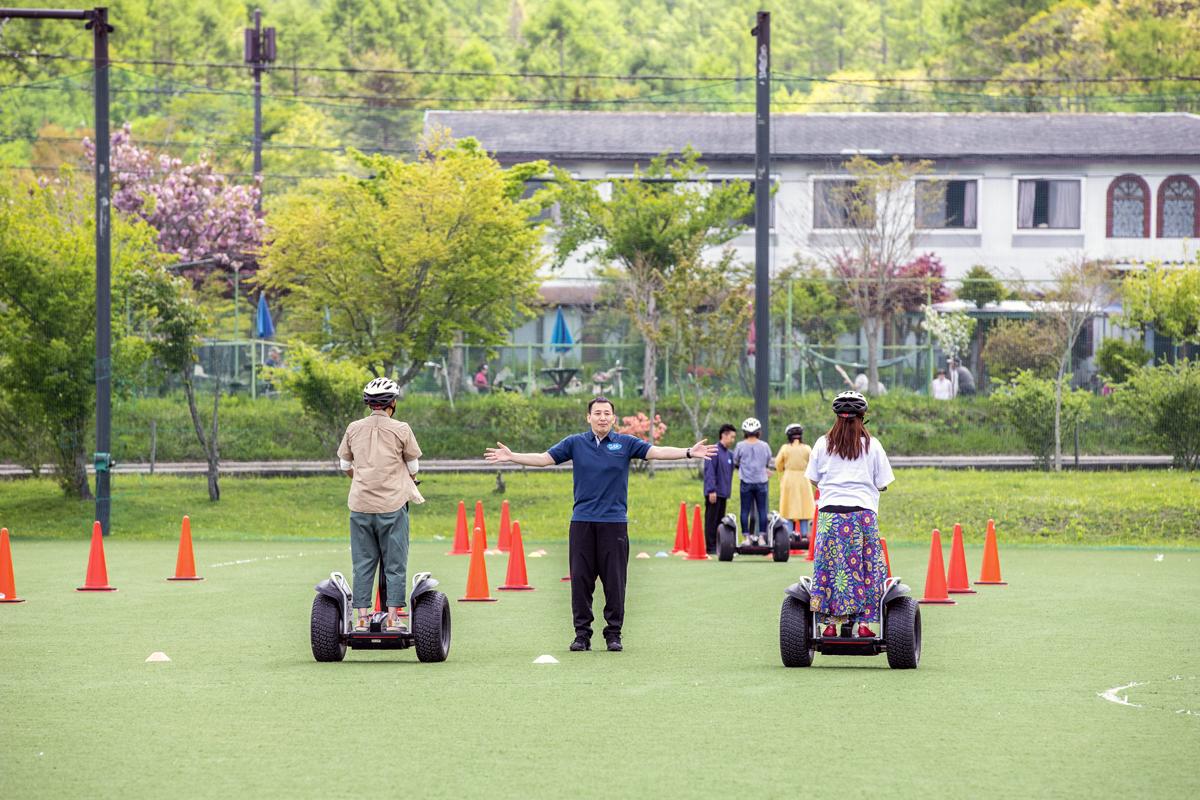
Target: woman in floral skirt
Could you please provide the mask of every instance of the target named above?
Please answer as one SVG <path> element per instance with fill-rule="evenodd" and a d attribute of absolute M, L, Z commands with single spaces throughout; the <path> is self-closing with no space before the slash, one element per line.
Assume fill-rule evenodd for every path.
<path fill-rule="evenodd" d="M 884 447 L 865 430 L 864 416 L 868 406 L 866 398 L 857 391 L 839 393 L 832 404 L 837 418 L 832 428 L 814 444 L 806 475 L 820 493 L 810 608 L 825 625 L 821 635 L 828 637 L 837 636 L 840 624 L 857 621 L 856 636 L 874 637 L 870 624 L 879 622 L 879 605 L 886 576 L 886 567 L 879 541 L 877 514 L 880 493 L 895 480 Z"/>

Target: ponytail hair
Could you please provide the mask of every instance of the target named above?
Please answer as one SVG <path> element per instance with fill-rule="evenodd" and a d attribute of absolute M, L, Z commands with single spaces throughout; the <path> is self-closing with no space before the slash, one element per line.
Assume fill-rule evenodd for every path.
<path fill-rule="evenodd" d="M 869 451 L 870 441 L 870 436 L 865 427 L 863 417 L 858 415 L 839 415 L 826 437 L 830 451 L 847 460 L 855 460 L 861 457 Z"/>

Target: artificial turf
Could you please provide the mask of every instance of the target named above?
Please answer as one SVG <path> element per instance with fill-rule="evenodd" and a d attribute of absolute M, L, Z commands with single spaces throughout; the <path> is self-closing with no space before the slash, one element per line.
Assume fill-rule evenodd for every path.
<path fill-rule="evenodd" d="M 927 541 L 932 527 L 946 529 L 961 521 L 968 542 L 982 542 L 986 520 L 993 517 L 1009 542 L 1189 546 L 1200 546 L 1200 473 L 1163 470 L 1120 472 L 991 472 L 902 469 L 881 502 L 880 526 L 888 541 Z M 246 539 L 341 538 L 347 536 L 346 479 L 338 477 L 268 478 L 223 478 L 221 502 L 209 502 L 204 477 L 117 475 L 113 484 L 112 529 L 117 538 L 176 540 L 182 515 L 190 514 L 197 538 Z M 505 494 L 495 494 L 495 473 L 427 474 L 420 488 L 429 502 L 413 508 L 415 540 L 453 535 L 456 504 L 465 499 L 470 519 L 476 498 L 483 501 L 491 531 L 497 523 L 501 500 L 506 498 L 528 541 L 545 542 L 564 541 L 571 512 L 571 474 L 533 470 L 505 474 Z M 15 538 L 79 538 L 90 533 L 95 504 L 67 499 L 52 479 L 0 481 L 0 522 Z M 672 542 L 680 501 L 701 502 L 703 488 L 694 473 L 677 470 L 629 477 L 630 538 L 650 545 Z M 771 479 L 770 505 L 778 507 L 778 480 Z M 728 509 L 735 514 L 739 508 L 736 485 Z"/>
<path fill-rule="evenodd" d="M 778 655 L 778 612 L 783 589 L 808 566 L 749 557 L 730 564 L 652 558 L 631 560 L 624 653 L 568 653 L 571 630 L 563 545 L 547 544 L 548 556 L 527 561 L 535 592 L 503 594 L 492 604 L 452 603 L 454 642 L 446 664 L 420 664 L 412 651 L 348 654 L 345 663 L 315 664 L 307 642 L 312 586 L 332 569 L 348 570 L 348 552 L 339 541 L 196 542 L 201 584 L 167 583 L 176 558 L 173 542 L 107 541 L 108 574 L 117 594 L 76 594 L 84 573 L 87 542 L 13 542 L 17 587 L 27 603 L 0 607 L 0 795 L 7 797 L 419 796 L 435 798 L 498 797 L 1183 797 L 1200 795 L 1200 777 L 1193 763 L 1200 737 L 1200 553 L 1044 547 L 1001 546 L 1005 587 L 984 587 L 952 607 L 922 607 L 925 651 L 918 671 L 889 671 L 885 658 L 817 658 L 810 669 L 784 669 Z M 446 542 L 416 543 L 409 568 L 433 571 L 453 599 L 464 592 L 467 558 L 445 556 Z M 928 547 L 896 545 L 890 550 L 894 569 L 922 589 Z M 1144 683 L 1117 693 L 1139 707 L 1108 703 L 1098 693 L 1134 682 Z M 493 588 L 502 581 L 504 559 L 487 558 Z M 143 663 L 153 650 L 168 653 L 171 663 Z M 548 652 L 562 663 L 533 666 L 533 659 Z M 981 553 L 972 545 L 967 559 L 974 576 Z"/>

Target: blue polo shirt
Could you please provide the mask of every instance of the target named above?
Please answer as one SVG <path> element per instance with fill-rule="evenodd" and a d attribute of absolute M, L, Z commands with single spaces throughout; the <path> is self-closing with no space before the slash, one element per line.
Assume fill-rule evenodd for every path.
<path fill-rule="evenodd" d="M 627 494 L 630 459 L 635 458 L 645 459 L 650 447 L 649 443 L 635 436 L 611 432 L 597 442 L 595 434 L 590 430 L 566 437 L 547 451 L 556 465 L 573 460 L 574 502 L 572 521 L 603 522 L 627 522 Z"/>

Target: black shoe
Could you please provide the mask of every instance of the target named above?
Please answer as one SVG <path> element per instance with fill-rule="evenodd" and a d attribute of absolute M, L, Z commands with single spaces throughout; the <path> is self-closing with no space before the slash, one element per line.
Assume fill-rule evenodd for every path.
<path fill-rule="evenodd" d="M 612 637 L 607 639 L 607 650 L 610 652 L 620 652 L 624 649 L 620 637 Z"/>
<path fill-rule="evenodd" d="M 590 651 L 591 648 L 590 643 L 590 639 L 581 636 L 577 636 L 575 640 L 569 645 L 569 650 L 575 652 Z"/>

